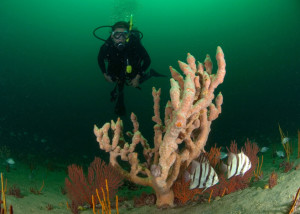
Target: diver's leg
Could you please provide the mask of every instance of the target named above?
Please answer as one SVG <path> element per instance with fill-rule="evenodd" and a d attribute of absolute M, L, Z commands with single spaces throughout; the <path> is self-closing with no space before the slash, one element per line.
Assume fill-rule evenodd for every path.
<path fill-rule="evenodd" d="M 115 113 L 120 116 L 121 116 L 125 115 L 126 111 L 125 105 L 124 102 L 124 83 L 119 83 L 118 86 L 118 94 L 117 101 L 115 107 Z"/>
<path fill-rule="evenodd" d="M 140 84 L 146 81 L 152 77 L 166 77 L 168 76 L 159 73 L 153 69 L 152 68 L 148 71 L 150 72 L 147 72 L 143 73 L 139 81 Z"/>
<path fill-rule="evenodd" d="M 114 88 L 110 93 L 111 97 L 110 101 L 113 102 L 117 99 L 118 93 L 118 84 L 116 84 Z"/>

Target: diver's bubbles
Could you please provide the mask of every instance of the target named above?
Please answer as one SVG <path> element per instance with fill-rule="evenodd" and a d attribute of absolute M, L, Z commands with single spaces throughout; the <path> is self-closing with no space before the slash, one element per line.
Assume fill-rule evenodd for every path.
<path fill-rule="evenodd" d="M 111 16 L 111 20 L 112 24 L 117 22 L 120 21 L 129 21 L 130 19 L 131 14 L 135 14 L 137 11 L 139 7 L 139 4 L 137 0 L 113 0 L 113 11 Z"/>

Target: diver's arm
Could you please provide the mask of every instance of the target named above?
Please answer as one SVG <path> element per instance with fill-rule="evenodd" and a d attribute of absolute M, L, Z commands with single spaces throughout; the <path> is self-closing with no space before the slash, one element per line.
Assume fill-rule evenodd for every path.
<path fill-rule="evenodd" d="M 104 60 L 107 53 L 107 48 L 105 44 L 101 46 L 98 56 L 98 64 L 100 68 L 102 73 L 105 74 L 107 73 L 106 69 L 105 62 Z"/>
<path fill-rule="evenodd" d="M 139 73 L 141 74 L 145 72 L 149 67 L 151 63 L 151 61 L 150 57 L 145 48 L 144 48 L 141 44 L 139 48 L 140 50 L 140 55 L 142 59 L 141 71 Z"/>

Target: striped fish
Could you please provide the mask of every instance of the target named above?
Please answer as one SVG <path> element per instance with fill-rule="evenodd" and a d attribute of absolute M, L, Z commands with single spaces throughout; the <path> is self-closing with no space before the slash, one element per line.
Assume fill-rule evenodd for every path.
<path fill-rule="evenodd" d="M 232 177 L 237 175 L 241 175 L 243 176 L 251 167 L 251 162 L 249 158 L 242 152 L 238 154 L 230 153 L 228 156 L 227 175 L 227 177 L 228 179 Z"/>
<path fill-rule="evenodd" d="M 184 178 L 186 182 L 190 181 L 191 180 L 189 189 L 201 188 L 205 188 L 205 190 L 210 187 L 218 183 L 219 180 L 217 175 L 214 169 L 210 166 L 209 162 L 205 160 L 202 158 L 199 163 L 199 161 L 193 160 L 191 163 L 191 168 L 189 173 L 186 169 L 184 174 Z"/>

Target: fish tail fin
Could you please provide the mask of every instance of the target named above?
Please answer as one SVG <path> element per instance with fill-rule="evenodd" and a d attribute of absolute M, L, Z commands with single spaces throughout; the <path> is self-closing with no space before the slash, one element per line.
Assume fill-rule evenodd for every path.
<path fill-rule="evenodd" d="M 193 174 L 200 163 L 194 160 L 191 162 L 191 165 L 190 170 L 191 174 Z"/>
<path fill-rule="evenodd" d="M 228 167 L 222 160 L 219 168 L 221 174 L 225 174 L 227 171 L 227 167 Z"/>
<path fill-rule="evenodd" d="M 158 73 L 157 71 L 151 68 L 150 71 L 150 76 L 155 77 L 168 77 L 166 75 Z"/>
<path fill-rule="evenodd" d="M 185 171 L 183 175 L 183 179 L 184 177 L 185 182 L 187 182 L 191 180 L 191 176 L 189 172 L 186 170 Z"/>
<path fill-rule="evenodd" d="M 206 188 L 202 190 L 201 193 L 202 193 L 208 189 L 210 187 L 204 187 Z"/>

